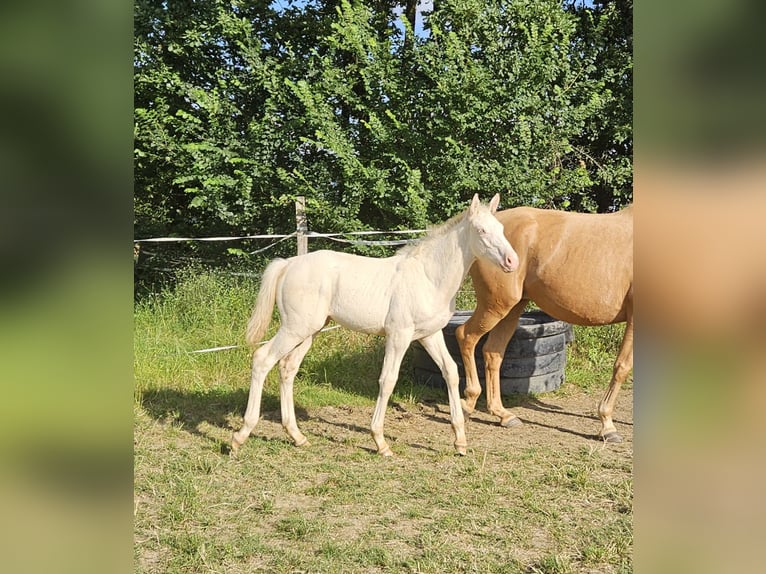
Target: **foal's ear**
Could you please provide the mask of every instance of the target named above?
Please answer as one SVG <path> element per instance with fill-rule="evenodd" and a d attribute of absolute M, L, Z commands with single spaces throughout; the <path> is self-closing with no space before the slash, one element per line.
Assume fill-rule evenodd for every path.
<path fill-rule="evenodd" d="M 500 195 L 499 194 L 495 194 L 493 198 L 491 200 L 489 204 L 489 210 L 493 215 L 496 211 L 499 204 L 500 199 Z"/>
<path fill-rule="evenodd" d="M 471 215 L 475 215 L 480 205 L 480 202 L 479 197 L 477 192 L 473 197 L 471 204 L 469 208 L 469 214 Z"/>

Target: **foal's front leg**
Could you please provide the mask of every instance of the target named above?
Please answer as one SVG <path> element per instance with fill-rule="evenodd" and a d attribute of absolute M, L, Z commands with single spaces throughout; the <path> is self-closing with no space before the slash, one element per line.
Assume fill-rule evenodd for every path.
<path fill-rule="evenodd" d="M 458 455 L 465 455 L 467 447 L 463 410 L 461 406 L 459 391 L 459 375 L 457 365 L 450 355 L 445 343 L 442 330 L 438 331 L 420 340 L 420 342 L 439 368 L 447 384 L 450 409 L 450 416 L 455 439 L 454 446 Z"/>
<path fill-rule="evenodd" d="M 402 359 L 412 339 L 412 331 L 387 333 L 384 362 L 379 380 L 379 392 L 371 424 L 371 433 L 377 447 L 378 454 L 385 456 L 393 456 L 393 452 L 385 440 L 383 432 L 385 413 L 389 399 L 397 381 Z"/>

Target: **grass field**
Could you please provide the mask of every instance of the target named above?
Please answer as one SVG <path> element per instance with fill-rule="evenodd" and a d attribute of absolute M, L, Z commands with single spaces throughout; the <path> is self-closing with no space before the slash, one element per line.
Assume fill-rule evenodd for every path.
<path fill-rule="evenodd" d="M 249 375 L 249 351 L 243 347 L 211 353 L 194 354 L 189 351 L 244 343 L 242 334 L 257 290 L 252 281 L 204 272 L 189 272 L 180 278 L 175 288 L 137 302 L 135 311 L 134 554 L 136 572 L 322 572 L 506 572 L 511 573 L 632 572 L 632 406 L 630 385 L 624 390 L 616 415 L 625 443 L 607 446 L 593 438 L 599 427 L 594 410 L 608 380 L 623 326 L 578 329 L 569 350 L 566 382 L 558 392 L 534 397 L 505 397 L 505 406 L 514 406 L 526 424 L 519 430 L 501 429 L 487 413 L 478 412 L 467 426 L 469 451 L 466 457 L 454 456 L 445 389 L 415 385 L 407 355 L 386 419 L 386 435 L 397 456 L 390 460 L 375 456 L 368 430 L 382 358 L 382 339 L 338 329 L 318 335 L 296 379 L 296 402 L 299 424 L 312 445 L 295 449 L 279 425 L 278 380 L 273 371 L 264 389 L 263 418 L 235 460 L 227 456 L 225 446 L 244 413 Z M 460 296 L 459 307 L 473 308 L 469 287 Z"/>

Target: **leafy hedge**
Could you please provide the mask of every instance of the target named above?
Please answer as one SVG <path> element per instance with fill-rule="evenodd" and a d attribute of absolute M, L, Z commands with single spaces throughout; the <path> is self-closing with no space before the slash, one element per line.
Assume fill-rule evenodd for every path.
<path fill-rule="evenodd" d="M 447 218 L 463 208 L 474 191 L 486 198 L 500 191 L 505 208 L 521 204 L 605 212 L 632 200 L 632 1 L 566 5 L 554 0 L 435 0 L 432 12 L 419 15 L 424 26 L 414 32 L 409 21 L 396 15 L 396 1 L 309 0 L 305 1 L 205 0 L 167 2 L 135 1 L 135 235 L 291 232 L 295 226 L 291 208 L 295 195 L 306 195 L 311 229 L 326 231 L 415 228 Z"/>

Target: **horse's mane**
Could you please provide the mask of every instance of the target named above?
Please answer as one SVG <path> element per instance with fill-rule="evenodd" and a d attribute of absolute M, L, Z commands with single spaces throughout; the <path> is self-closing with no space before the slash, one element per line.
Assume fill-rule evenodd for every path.
<path fill-rule="evenodd" d="M 425 236 L 413 243 L 404 246 L 397 250 L 397 255 L 408 256 L 416 255 L 422 250 L 425 245 L 429 244 L 432 240 L 440 238 L 446 234 L 456 226 L 463 219 L 467 212 L 465 211 L 454 216 L 445 222 L 436 226 L 429 228 Z"/>

